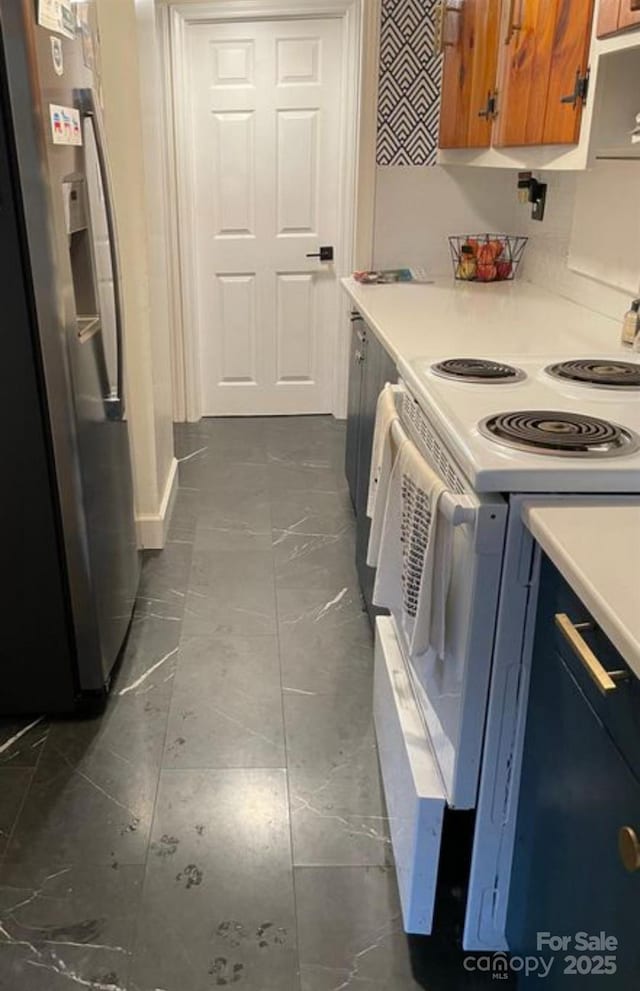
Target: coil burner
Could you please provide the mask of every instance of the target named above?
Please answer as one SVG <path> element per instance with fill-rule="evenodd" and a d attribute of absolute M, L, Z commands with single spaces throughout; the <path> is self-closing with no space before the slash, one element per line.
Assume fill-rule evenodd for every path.
<path fill-rule="evenodd" d="M 526 375 L 521 369 L 491 360 L 468 358 L 453 358 L 435 364 L 430 368 L 434 374 L 448 379 L 473 383 L 488 384 L 513 383 L 525 379 Z"/>
<path fill-rule="evenodd" d="M 590 416 L 562 411 L 532 411 L 528 410 L 494 414 L 484 419 L 478 426 L 482 435 L 499 444 L 522 451 L 556 456 L 593 458 L 623 456 L 633 453 L 640 448 L 640 439 L 630 431 L 614 423 Z"/>
<path fill-rule="evenodd" d="M 545 370 L 550 376 L 564 381 L 600 387 L 619 389 L 640 389 L 640 364 L 622 361 L 601 359 L 577 359 L 549 365 Z"/>

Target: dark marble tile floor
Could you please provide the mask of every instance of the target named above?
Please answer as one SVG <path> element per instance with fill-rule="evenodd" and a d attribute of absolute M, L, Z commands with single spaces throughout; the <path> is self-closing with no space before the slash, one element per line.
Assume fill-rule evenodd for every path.
<path fill-rule="evenodd" d="M 104 714 L 67 720 L 0 721 L 0 991 L 212 991 L 223 986 L 244 991 L 336 991 L 377 988 L 383 991 L 445 991 L 481 987 L 463 970 L 458 930 L 445 923 L 438 937 L 412 940 L 403 935 L 372 723 L 372 638 L 356 583 L 353 516 L 343 477 L 344 427 L 329 417 L 209 420 L 175 429 L 181 482 L 165 551 L 146 555 L 137 605 L 124 655 Z"/>

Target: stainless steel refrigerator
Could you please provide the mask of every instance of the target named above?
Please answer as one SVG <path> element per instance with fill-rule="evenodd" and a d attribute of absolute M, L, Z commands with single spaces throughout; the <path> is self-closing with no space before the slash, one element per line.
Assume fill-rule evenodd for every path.
<path fill-rule="evenodd" d="M 0 595 L 0 714 L 71 711 L 84 701 L 104 697 L 132 615 L 139 574 L 134 522 L 132 479 L 124 383 L 123 314 L 117 232 L 100 100 L 99 49 L 93 4 L 34 0 L 0 0 L 0 424 L 2 476 L 0 503 L 2 588 Z"/>

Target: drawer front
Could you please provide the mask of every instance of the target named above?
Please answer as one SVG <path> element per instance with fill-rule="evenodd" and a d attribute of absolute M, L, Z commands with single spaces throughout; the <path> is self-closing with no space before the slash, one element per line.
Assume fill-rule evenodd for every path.
<path fill-rule="evenodd" d="M 376 622 L 376 638 L 374 688 L 374 716 L 381 768 L 405 932 L 429 935 L 432 926 L 445 802 L 444 789 L 416 702 L 396 636 L 393 621 L 389 618 L 378 618 Z"/>
<path fill-rule="evenodd" d="M 536 637 L 550 636 L 554 648 L 566 663 L 581 689 L 635 774 L 640 779 L 640 683 L 609 639 L 597 625 L 583 604 L 550 561 L 544 557 L 541 571 L 539 611 Z M 581 628 L 578 632 L 603 669 L 608 672 L 624 671 L 627 676 L 625 680 L 616 680 L 615 689 L 603 695 L 594 682 L 580 656 L 580 650 L 573 647 L 561 630 L 555 617 L 565 615 L 573 625 L 587 623 L 590 628 Z"/>

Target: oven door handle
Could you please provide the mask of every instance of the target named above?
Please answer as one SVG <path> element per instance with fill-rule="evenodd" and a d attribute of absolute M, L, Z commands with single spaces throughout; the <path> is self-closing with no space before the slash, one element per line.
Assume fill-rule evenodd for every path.
<path fill-rule="evenodd" d="M 467 498 L 456 496 L 447 490 L 442 493 L 440 500 L 440 508 L 444 516 L 454 527 L 464 524 L 475 524 L 477 513 L 477 508 Z"/>

